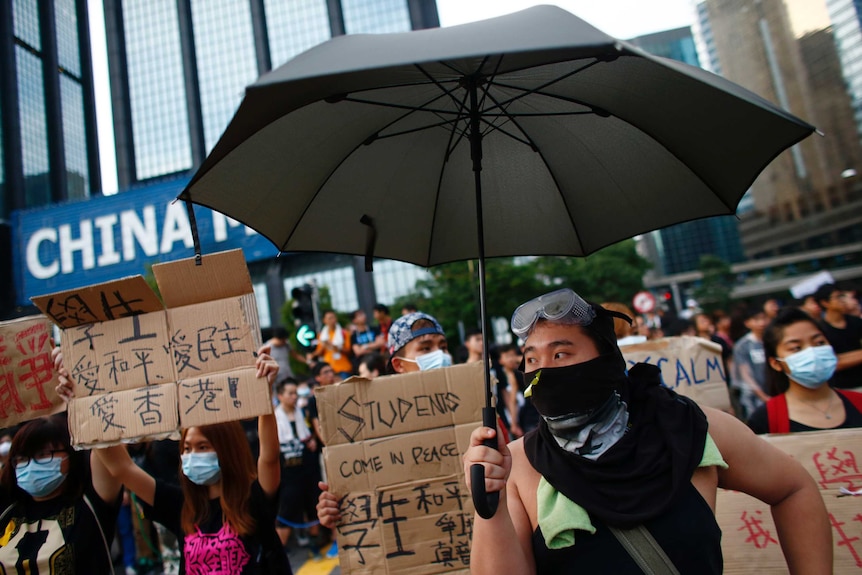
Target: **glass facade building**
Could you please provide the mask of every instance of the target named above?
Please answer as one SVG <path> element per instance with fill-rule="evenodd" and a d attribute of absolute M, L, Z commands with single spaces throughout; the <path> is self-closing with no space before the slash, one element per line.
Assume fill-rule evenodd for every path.
<path fill-rule="evenodd" d="M 80 199 L 101 194 L 101 189 L 87 5 L 87 0 L 0 0 L 0 318 L 27 313 L 14 306 L 10 217 L 12 210 L 36 208 L 71 199 Z"/>
<path fill-rule="evenodd" d="M 214 146 L 239 105 L 246 86 L 263 73 L 332 36 L 348 33 L 377 33 L 400 32 L 439 25 L 435 0 L 104 0 L 113 107 L 119 190 L 126 189 L 141 181 L 195 169 Z"/>
<path fill-rule="evenodd" d="M 243 99 L 245 87 L 264 73 L 333 36 L 357 33 L 392 33 L 439 26 L 435 0 L 104 0 L 109 65 L 119 191 L 196 169 L 216 143 Z M 250 262 L 262 327 L 280 324 L 279 310 L 293 287 L 311 282 L 328 289 L 333 306 L 339 311 L 351 311 L 377 302 L 390 303 L 413 288 L 416 279 L 428 276 L 426 270 L 400 262 L 376 261 L 374 274 L 366 274 L 356 258 L 336 255 L 285 254 L 274 262 Z"/>
<path fill-rule="evenodd" d="M 83 198 L 100 193 L 100 184 L 86 0 L 0 0 L 0 59 L 3 63 L 0 88 L 0 221 L 6 220 L 11 210 L 43 206 L 58 201 Z"/>
<path fill-rule="evenodd" d="M 841 64 L 843 74 L 851 98 L 855 116 L 857 131 L 862 135 L 862 0 L 827 0 L 826 5 L 833 27 L 834 38 Z"/>

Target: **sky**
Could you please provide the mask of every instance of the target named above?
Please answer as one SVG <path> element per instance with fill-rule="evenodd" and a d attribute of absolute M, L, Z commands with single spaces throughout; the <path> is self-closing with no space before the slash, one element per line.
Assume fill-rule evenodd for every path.
<path fill-rule="evenodd" d="M 613 37 L 624 39 L 660 31 L 692 25 L 694 17 L 692 0 L 549 0 L 543 2 L 530 0 L 436 0 L 441 26 L 451 26 L 511 13 L 539 4 L 550 4 L 560 6 Z M 96 95 L 97 120 L 103 192 L 110 195 L 117 191 L 117 183 L 110 95 L 107 79 L 108 75 L 102 0 L 88 0 Z"/>
<path fill-rule="evenodd" d="M 515 12 L 538 4 L 549 4 L 558 6 L 574 14 L 606 33 L 620 39 L 626 39 L 650 33 L 691 25 L 694 19 L 693 0 L 549 0 L 545 1 L 525 0 L 437 0 L 438 11 L 441 26 L 451 26 Z"/>

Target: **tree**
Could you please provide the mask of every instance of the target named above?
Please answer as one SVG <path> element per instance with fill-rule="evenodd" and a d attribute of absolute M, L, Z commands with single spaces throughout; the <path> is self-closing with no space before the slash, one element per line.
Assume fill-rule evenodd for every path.
<path fill-rule="evenodd" d="M 710 314 L 718 310 L 729 310 L 731 302 L 731 294 L 734 282 L 730 264 L 712 254 L 701 255 L 698 268 L 703 276 L 699 285 L 695 287 L 692 294 L 703 311 Z"/>
<path fill-rule="evenodd" d="M 546 285 L 565 287 L 570 287 L 585 299 L 599 303 L 605 301 L 616 301 L 628 304 L 636 293 L 643 288 L 642 276 L 652 265 L 637 253 L 635 241 L 630 239 L 609 246 L 585 258 L 565 257 L 539 257 L 535 262 L 536 273 L 544 277 Z"/>
<path fill-rule="evenodd" d="M 634 240 L 628 240 L 608 247 L 586 258 L 564 257 L 508 258 L 495 258 L 486 260 L 487 316 L 509 318 L 516 307 L 525 301 L 557 287 L 570 287 L 586 298 L 595 301 L 630 301 L 634 294 L 643 287 L 642 276 L 650 264 L 636 253 Z M 436 317 L 450 338 L 450 344 L 460 344 L 454 339 L 459 321 L 467 328 L 480 326 L 478 267 L 475 263 L 461 261 L 429 268 L 431 278 L 418 282 L 413 292 L 397 300 L 394 305 L 397 310 L 407 300 L 416 303 L 418 308 Z"/>

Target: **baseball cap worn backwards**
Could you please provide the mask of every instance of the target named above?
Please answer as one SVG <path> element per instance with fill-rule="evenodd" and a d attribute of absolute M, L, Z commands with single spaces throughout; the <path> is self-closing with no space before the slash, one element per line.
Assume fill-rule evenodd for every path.
<path fill-rule="evenodd" d="M 437 320 L 430 315 L 420 312 L 415 312 L 403 316 L 394 321 L 390 327 L 388 337 L 388 347 L 390 355 L 393 356 L 402 348 L 415 338 L 428 334 L 438 334 L 445 337 L 445 333 Z M 426 325 L 413 330 L 412 327 L 416 322 L 424 319 L 433 325 Z"/>

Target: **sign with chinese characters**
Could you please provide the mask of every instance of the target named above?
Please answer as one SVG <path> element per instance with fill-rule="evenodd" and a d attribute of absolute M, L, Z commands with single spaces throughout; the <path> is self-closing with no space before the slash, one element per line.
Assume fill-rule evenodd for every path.
<path fill-rule="evenodd" d="M 862 573 L 862 495 L 851 496 L 852 492 L 862 493 L 862 428 L 762 436 L 767 440 L 794 457 L 809 471 L 819 486 L 829 515 L 833 542 L 833 573 Z M 733 492 L 719 489 L 716 505 L 716 517 L 722 530 L 722 543 L 725 573 L 787 573 L 787 566 L 778 541 L 778 535 L 768 505 L 740 492 Z"/>
<path fill-rule="evenodd" d="M 140 275 L 32 299 L 34 303 L 63 330 L 61 341 L 65 364 L 75 382 L 75 398 L 69 406 L 70 429 L 74 446 L 106 445 L 148 438 L 176 436 L 180 427 L 244 419 L 272 411 L 268 385 L 255 377 L 255 355 L 260 343 L 260 331 L 251 283 L 241 250 L 204 256 L 200 266 L 191 259 L 155 265 L 153 269 L 165 306 Z"/>
<path fill-rule="evenodd" d="M 62 411 L 66 406 L 54 390 L 58 382 L 53 367 L 51 355 L 51 323 L 41 316 L 33 316 L 0 323 L 0 428 L 9 427 L 21 422 Z"/>
<path fill-rule="evenodd" d="M 620 348 L 629 368 L 639 362 L 657 365 L 661 370 L 662 383 L 681 395 L 689 397 L 700 404 L 722 410 L 729 411 L 731 407 L 727 386 L 727 379 L 719 345 L 702 338 L 687 336 L 680 336 L 648 341 L 643 343 L 624 346 Z"/>
<path fill-rule="evenodd" d="M 462 456 L 468 447 L 471 432 L 481 425 L 481 408 L 484 402 L 482 365 L 475 363 L 410 374 L 388 376 L 369 381 L 355 378 L 338 385 L 321 388 L 316 393 L 325 445 L 324 458 L 330 489 L 338 498 L 343 520 L 337 527 L 340 565 L 344 574 L 393 574 L 428 575 L 439 573 L 468 573 L 474 508 L 462 474 Z"/>

